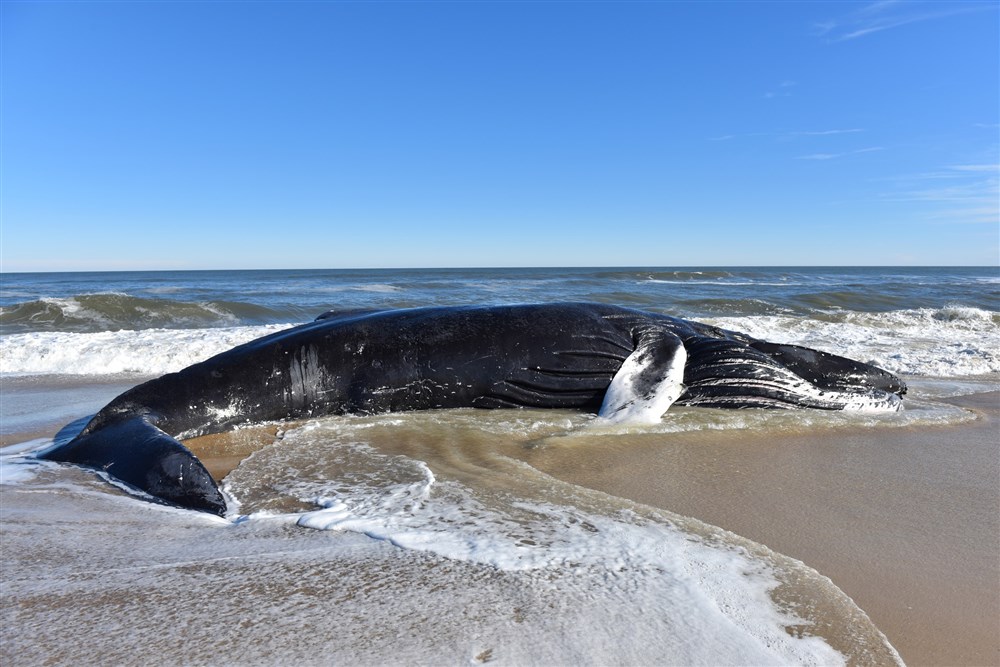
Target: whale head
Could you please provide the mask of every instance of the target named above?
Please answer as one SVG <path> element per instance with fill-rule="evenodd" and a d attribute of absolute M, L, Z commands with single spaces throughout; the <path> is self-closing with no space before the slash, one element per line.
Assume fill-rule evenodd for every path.
<path fill-rule="evenodd" d="M 133 416 L 121 420 L 103 424 L 100 429 L 81 435 L 67 443 L 58 445 L 37 455 L 41 459 L 72 463 L 97 469 L 149 496 L 156 502 L 225 516 L 226 503 L 215 481 L 205 467 L 190 450 L 152 424 L 143 416 Z"/>

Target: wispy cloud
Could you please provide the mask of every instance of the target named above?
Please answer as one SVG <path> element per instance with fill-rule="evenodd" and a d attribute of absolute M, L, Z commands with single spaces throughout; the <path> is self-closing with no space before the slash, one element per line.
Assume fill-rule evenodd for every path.
<path fill-rule="evenodd" d="M 803 130 L 764 132 L 755 132 L 735 134 L 725 134 L 709 137 L 708 140 L 713 141 L 727 141 L 735 139 L 753 137 L 769 137 L 781 141 L 789 141 L 802 138 L 817 137 L 821 137 L 866 132 L 861 128 L 849 128 L 845 129 Z"/>
<path fill-rule="evenodd" d="M 807 155 L 799 156 L 795 159 L 808 160 L 817 160 L 821 161 L 841 158 L 854 155 L 884 150 L 884 147 L 875 146 L 877 147 L 870 147 L 837 153 L 816 153 Z"/>
<path fill-rule="evenodd" d="M 918 202 L 927 205 L 926 218 L 957 224 L 997 224 L 1000 220 L 1000 163 L 953 165 L 937 171 L 907 175 L 895 179 L 899 187 L 897 191 L 885 194 L 884 198 L 891 201 Z"/>
<path fill-rule="evenodd" d="M 1000 172 L 1000 164 L 974 164 L 972 165 L 953 165 L 948 167 L 950 170 L 966 172 L 983 172 L 985 173 Z"/>
<path fill-rule="evenodd" d="M 915 23 L 942 19 L 957 15 L 986 11 L 996 11 L 997 5 L 993 2 L 906 2 L 899 0 L 879 0 L 843 16 L 816 24 L 818 34 L 831 42 L 842 42 L 856 39 L 880 32 Z"/>
<path fill-rule="evenodd" d="M 765 92 L 764 97 L 766 99 L 771 99 L 781 97 L 791 97 L 792 95 L 791 88 L 797 85 L 797 82 L 789 80 L 784 80 L 779 83 L 776 88 Z"/>
<path fill-rule="evenodd" d="M 837 129 L 813 131 L 799 131 L 787 133 L 788 136 L 793 137 L 802 137 L 825 136 L 843 134 L 847 134 L 863 132 L 865 130 L 858 128 L 854 128 L 850 129 Z"/>
<path fill-rule="evenodd" d="M 735 134 L 726 134 L 709 137 L 708 141 L 719 142 L 725 142 L 747 138 L 764 137 L 779 143 L 787 143 L 792 142 L 812 147 L 829 149 L 831 141 L 835 144 L 833 148 L 841 150 L 826 150 L 795 156 L 797 160 L 823 161 L 834 160 L 851 156 L 885 150 L 884 146 L 872 146 L 851 149 L 842 145 L 844 143 L 836 139 L 846 135 L 853 135 L 865 132 L 864 128 L 851 127 L 839 128 L 766 132 L 758 132 Z"/>

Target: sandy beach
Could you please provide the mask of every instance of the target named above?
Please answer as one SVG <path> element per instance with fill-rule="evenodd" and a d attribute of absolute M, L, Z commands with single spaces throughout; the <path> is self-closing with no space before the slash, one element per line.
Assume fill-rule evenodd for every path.
<path fill-rule="evenodd" d="M 959 426 L 833 430 L 762 437 L 746 431 L 713 431 L 630 439 L 627 448 L 589 447 L 586 458 L 578 455 L 585 442 L 532 450 L 525 459 L 532 465 L 561 479 L 703 520 L 753 540 L 806 563 L 828 577 L 866 612 L 910 665 L 1000 665 L 1000 487 L 1000 392 L 947 399 L 952 403 L 974 411 L 978 419 Z"/>
<path fill-rule="evenodd" d="M 565 626 L 594 620 L 579 616 L 571 594 L 555 599 L 525 592 L 525 580 L 422 553 L 409 553 L 357 535 L 332 536 L 285 525 L 219 533 L 218 528 L 178 511 L 166 513 L 109 490 L 102 481 L 78 470 L 84 495 L 56 483 L 46 495 L 3 492 L 4 626 L 8 634 L 0 651 L 6 664 L 33 664 L 42 659 L 64 664 L 82 657 L 75 635 L 60 624 L 86 624 L 91 616 L 121 631 L 94 638 L 90 648 L 108 659 L 135 660 L 118 645 L 128 635 L 143 633 L 151 649 L 179 659 L 171 644 L 179 631 L 199 653 L 198 663 L 261 663 L 271 651 L 277 663 L 299 656 L 337 656 L 365 664 L 384 658 L 385 645 L 370 639 L 402 626 L 389 607 L 415 616 L 424 602 L 450 596 L 461 603 L 443 602 L 454 611 L 433 620 L 434 634 L 452 632 L 454 636 L 433 645 L 455 658 L 468 652 L 472 663 L 498 657 L 519 665 L 514 649 L 526 618 L 536 623 L 535 642 L 549 642 Z M 749 431 L 716 431 L 639 435 L 595 445 L 586 436 L 515 451 L 534 467 L 559 479 L 714 524 L 802 561 L 830 579 L 867 613 L 909 665 L 993 665 L 1000 660 L 996 623 L 1000 616 L 1000 484 L 997 432 L 1000 392 L 947 399 L 976 413 L 976 419 L 960 425 L 864 429 L 830 428 L 762 436 Z M 210 467 L 223 475 L 243 456 L 274 437 L 271 427 L 221 440 L 194 442 Z M 311 632 L 309 617 L 344 612 L 347 600 L 361 604 L 338 641 Z M 470 609 L 476 609 L 493 638 L 478 645 L 457 629 Z M 259 630 L 244 637 L 241 627 L 221 631 L 227 642 L 212 640 L 210 610 Z M 549 652 L 520 654 L 520 663 L 558 656 L 586 661 L 586 648 L 552 645 Z M 158 601 L 152 606 L 129 600 L 130 590 L 143 590 Z M 200 608 L 188 604 L 187 584 L 198 580 Z M 289 609 L 282 599 L 303 597 L 304 585 L 310 592 L 299 608 Z M 175 563 L 179 538 L 191 561 Z M 560 620 L 543 620 L 554 603 L 562 609 Z M 9 545 L 30 543 L 32 553 L 11 553 Z M 82 593 L 100 580 L 101 599 Z M 148 635 L 166 622 L 172 630 L 154 639 Z M 331 568 L 337 575 L 316 580 L 317 568 Z M 493 602 L 478 599 L 477 590 L 497 596 Z M 419 625 L 407 627 L 419 638 Z M 522 619 L 507 628 L 507 618 Z"/>

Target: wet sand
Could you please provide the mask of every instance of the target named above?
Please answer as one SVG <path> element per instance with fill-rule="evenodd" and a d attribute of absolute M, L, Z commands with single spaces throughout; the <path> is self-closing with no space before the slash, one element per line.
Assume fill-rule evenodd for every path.
<path fill-rule="evenodd" d="M 50 437 L 69 422 L 95 412 L 119 394 L 147 379 L 140 376 L 130 376 L 95 378 L 91 376 L 54 375 L 50 376 L 15 377 L 5 376 L 0 378 L 0 447 L 37 438 Z"/>
<path fill-rule="evenodd" d="M 910 665 L 1000 665 L 1000 445 L 1000 392 L 947 399 L 977 413 L 977 420 L 956 426 L 864 429 L 830 428 L 762 436 L 752 431 L 718 431 L 638 435 L 595 446 L 583 436 L 532 449 L 519 449 L 521 457 L 538 469 L 563 480 L 706 521 L 802 561 L 829 577 L 867 613 Z M 221 477 L 245 455 L 275 436 L 272 426 L 217 441 L 207 437 L 191 443 Z M 42 510 L 6 506 L 5 532 L 28 518 L 19 514 Z M 26 440 L 25 434 L 7 434 L 6 441 Z M 107 490 L 101 482 L 93 481 L 103 497 Z M 4 579 L 19 570 L 5 568 Z"/>
<path fill-rule="evenodd" d="M 585 440 L 527 451 L 524 458 L 533 466 L 566 481 L 686 515 L 726 529 L 802 561 L 827 576 L 864 610 L 910 665 L 1000 665 L 1000 392 L 947 400 L 977 413 L 977 420 L 957 426 L 810 431 L 762 438 L 750 432 L 703 432 L 630 438 L 626 447 L 588 447 Z M 580 456 L 580 447 L 587 447 L 587 456 Z"/>
<path fill-rule="evenodd" d="M 0 664 L 144 664 L 152 654 L 162 663 L 199 665 L 462 664 L 745 664 L 835 664 L 829 651 L 774 654 L 766 635 L 745 636 L 741 623 L 697 620 L 719 609 L 702 597 L 714 587 L 697 584 L 728 559 L 711 549 L 707 562 L 687 550 L 704 538 L 713 545 L 720 531 L 709 527 L 673 541 L 663 561 L 633 561 L 614 548 L 618 529 L 575 524 L 576 511 L 554 522 L 552 536 L 578 532 L 601 565 L 593 568 L 563 557 L 539 568 L 511 568 L 440 555 L 351 531 L 308 530 L 279 517 L 228 522 L 208 515 L 139 502 L 87 470 L 38 466 L 29 484 L 0 485 L 0 575 L 3 603 L 0 607 Z M 859 609 L 815 573 L 781 567 L 781 600 L 806 604 L 787 632 L 815 648 L 822 636 L 832 648 L 855 658 L 850 664 L 895 664 L 895 654 Z M 760 587 L 742 588 L 745 576 L 752 582 L 758 571 L 752 564 L 713 589 L 722 593 L 720 605 L 767 596 Z M 725 546 L 776 564 L 787 560 L 761 546 L 723 537 Z M 236 454 L 248 444 L 241 431 L 232 448 L 213 441 L 220 460 Z M 606 496 L 581 489 L 566 496 L 576 507 Z M 554 481 L 510 461 L 517 477 L 539 478 L 548 486 Z M 770 636 L 779 646 L 784 638 L 779 621 Z M 389 436 L 398 432 L 397 423 L 376 429 Z M 607 545 L 620 556 L 606 565 Z M 674 559 L 696 570 L 675 569 Z M 658 536 L 672 541 L 669 529 Z"/>

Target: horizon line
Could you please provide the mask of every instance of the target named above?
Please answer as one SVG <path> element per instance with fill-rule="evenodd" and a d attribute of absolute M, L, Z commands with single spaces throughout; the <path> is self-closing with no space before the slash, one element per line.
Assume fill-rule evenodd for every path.
<path fill-rule="evenodd" d="M 961 268 L 1000 269 L 1000 261 L 996 265 L 982 264 L 774 264 L 723 264 L 659 265 L 647 264 L 625 265 L 534 265 L 450 266 L 346 267 L 318 267 L 224 268 L 94 269 L 69 269 L 59 270 L 47 269 L 10 271 L 0 270 L 0 276 L 21 274 L 100 273 L 189 273 L 203 272 L 332 271 L 464 271 L 487 270 L 573 270 L 606 269 L 783 269 L 841 268 L 846 269 L 873 268 Z"/>

